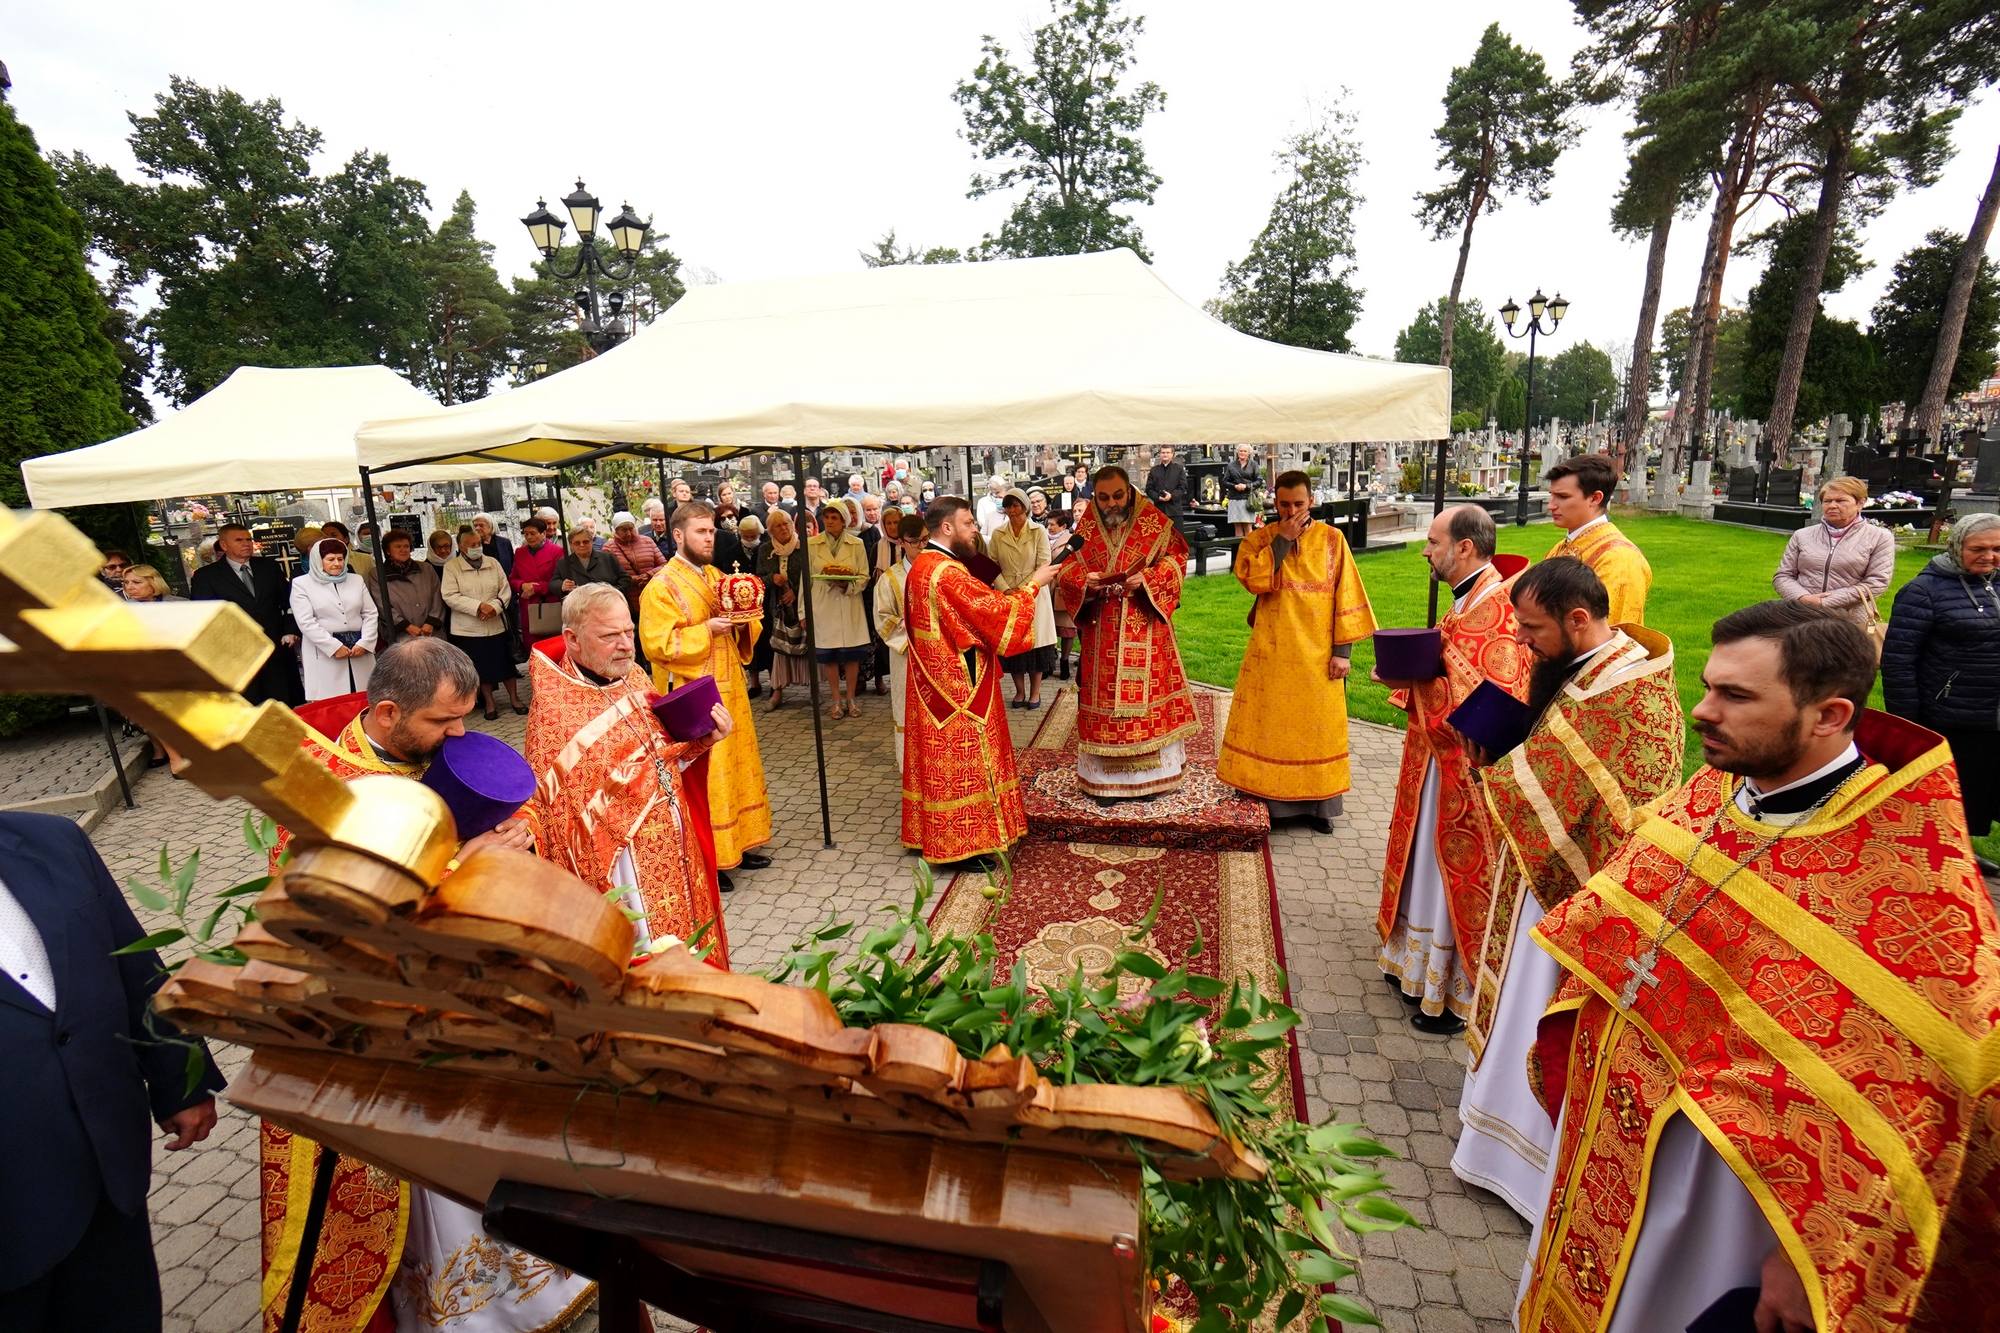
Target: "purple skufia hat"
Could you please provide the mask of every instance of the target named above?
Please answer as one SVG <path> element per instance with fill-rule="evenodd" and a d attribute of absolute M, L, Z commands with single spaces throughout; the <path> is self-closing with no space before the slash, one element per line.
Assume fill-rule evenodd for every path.
<path fill-rule="evenodd" d="M 1437 628 L 1414 628 L 1410 629 L 1378 629 L 1373 636 L 1377 675 L 1384 680 L 1428 681 L 1443 676 L 1441 633 Z"/>
<path fill-rule="evenodd" d="M 713 677 L 697 677 L 651 700 L 651 708 L 670 737 L 679 742 L 693 741 L 709 734 L 716 726 L 710 710 L 722 701 Z"/>
<path fill-rule="evenodd" d="M 1450 714 L 1448 720 L 1452 727 L 1497 758 L 1522 745 L 1532 728 L 1533 719 L 1528 706 L 1491 681 L 1481 682 L 1460 706 Z"/>
<path fill-rule="evenodd" d="M 534 794 L 536 783 L 530 764 L 510 745 L 493 735 L 472 731 L 447 739 L 420 779 L 442 797 L 453 816 L 461 841 L 489 831 L 513 816 Z"/>

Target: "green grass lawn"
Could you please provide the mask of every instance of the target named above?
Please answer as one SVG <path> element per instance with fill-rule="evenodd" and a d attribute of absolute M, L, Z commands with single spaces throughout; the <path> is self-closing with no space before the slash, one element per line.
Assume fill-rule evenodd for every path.
<path fill-rule="evenodd" d="M 1675 646 L 1677 683 L 1684 707 L 1691 709 L 1701 696 L 1700 674 L 1710 651 L 1709 630 L 1715 620 L 1745 605 L 1775 596 L 1770 580 L 1782 553 L 1787 536 L 1685 519 L 1620 513 L 1617 524 L 1645 553 L 1655 576 L 1647 601 L 1646 625 L 1669 635 Z M 1245 618 L 1252 599 L 1230 575 L 1188 579 L 1176 625 L 1184 661 L 1194 679 L 1224 687 L 1233 686 L 1249 633 Z M 1428 569 L 1416 544 L 1404 550 L 1360 556 L 1358 563 L 1379 624 L 1384 628 L 1424 626 L 1429 588 Z M 1355 646 L 1348 698 L 1352 715 L 1399 728 L 1405 724 L 1405 715 L 1388 704 L 1386 688 L 1366 680 L 1373 663 L 1372 644 L 1365 640 Z M 1559 537 L 1556 528 L 1545 524 L 1500 529 L 1499 549 L 1540 560 Z M 1900 551 L 1890 596 L 1929 559 L 1923 552 Z M 1701 762 L 1699 746 L 1690 730 L 1685 758 L 1689 773 Z"/>

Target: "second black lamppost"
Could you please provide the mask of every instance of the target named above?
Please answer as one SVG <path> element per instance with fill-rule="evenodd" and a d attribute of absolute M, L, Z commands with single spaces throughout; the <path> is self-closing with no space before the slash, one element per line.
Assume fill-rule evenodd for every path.
<path fill-rule="evenodd" d="M 576 190 L 561 201 L 577 231 L 581 248 L 576 263 L 567 271 L 556 270 L 553 263 L 561 247 L 565 222 L 546 207 L 546 199 L 538 200 L 537 210 L 521 220 L 556 277 L 563 280 L 584 276 L 587 287 L 574 295 L 580 312 L 580 327 L 593 351 L 600 354 L 613 348 L 628 335 L 621 318 L 628 294 L 616 289 L 600 300 L 596 281 L 600 275 L 614 283 L 625 283 L 634 277 L 650 224 L 636 216 L 628 202 L 608 224 L 611 247 L 627 261 L 622 273 L 609 266 L 598 250 L 597 231 L 602 204 L 578 179 Z"/>
<path fill-rule="evenodd" d="M 1551 301 L 1537 288 L 1529 303 L 1530 321 L 1524 329 L 1516 332 L 1515 325 L 1521 308 L 1510 298 L 1499 310 L 1509 336 L 1529 338 L 1519 485 L 1516 523 L 1525 526 L 1528 520 L 1527 500 L 1530 472 L 1532 417 L 1536 338 L 1543 334 L 1552 335 L 1566 314 L 1569 303 L 1558 293 Z M 1545 310 L 1551 321 L 1546 329 L 1541 327 Z"/>

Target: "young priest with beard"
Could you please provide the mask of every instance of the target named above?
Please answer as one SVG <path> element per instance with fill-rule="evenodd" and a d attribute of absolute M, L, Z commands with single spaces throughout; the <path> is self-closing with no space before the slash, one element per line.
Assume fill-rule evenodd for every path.
<path fill-rule="evenodd" d="M 1595 573 L 1578 559 L 1559 556 L 1521 573 L 1511 591 L 1519 639 L 1534 658 L 1528 703 L 1535 721 L 1525 742 L 1498 760 L 1475 748 L 1490 819 L 1503 844 L 1478 956 L 1464 959 L 1473 976 L 1473 1009 L 1466 1038 L 1471 1057 L 1460 1110 L 1463 1127 L 1451 1164 L 1456 1175 L 1499 1193 L 1529 1221 L 1539 1216 L 1553 1126 L 1527 1084 L 1528 1053 L 1547 1002 L 1561 978 L 1561 967 L 1527 940 L 1525 930 L 1580 888 L 1613 857 L 1638 821 L 1642 807 L 1678 784 L 1685 741 L 1684 717 L 1675 686 L 1671 643 L 1655 630 L 1608 624 L 1609 595 Z"/>
<path fill-rule="evenodd" d="M 1539 1096 L 1560 1132 L 1516 1327 L 1526 1330 L 1756 1327 L 1763 1331 L 1990 1328 L 2000 1296 L 2000 1087 L 2000 963 L 1992 904 L 1974 865 L 1949 746 L 1916 724 L 1865 709 L 1876 666 L 1866 633 L 1839 614 L 1796 602 L 1762 602 L 1716 622 L 1703 699 L 1692 712 L 1708 766 L 1638 819 L 1634 835 L 1593 880 L 1536 925 L 1533 939 L 1569 970 L 1536 1040 Z"/>

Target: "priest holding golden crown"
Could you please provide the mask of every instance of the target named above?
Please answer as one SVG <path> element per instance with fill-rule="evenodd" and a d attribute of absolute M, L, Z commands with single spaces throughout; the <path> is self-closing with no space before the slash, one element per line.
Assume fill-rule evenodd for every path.
<path fill-rule="evenodd" d="M 1200 729 L 1175 640 L 1172 617 L 1179 603 L 1188 555 L 1187 544 L 1166 514 L 1134 489 L 1124 468 L 1107 465 L 1093 476 L 1093 500 L 1077 522 L 1077 555 L 1057 568 L 1056 604 L 1079 625 L 1082 643 L 1076 715 L 1079 789 L 1106 805 L 1119 798 L 1149 798 L 1177 790 L 1183 779 L 1186 740 Z"/>
<path fill-rule="evenodd" d="M 1570 974 L 1542 1020 L 1535 1058 L 1540 1098 L 1560 1132 L 1548 1204 L 1536 1223 L 1516 1327 L 1529 1331 L 1684 1329 L 1710 1311 L 1718 1326 L 1786 1333 L 1991 1328 L 2000 1302 L 2000 962 L 1992 900 L 1975 867 L 1950 750 L 1937 734 L 1865 707 L 1877 665 L 1867 634 L 1838 614 L 1796 602 L 1764 602 L 1718 620 L 1694 718 L 1708 766 L 1639 817 L 1635 833 L 1601 873 L 1536 925 L 1534 937 Z"/>
<path fill-rule="evenodd" d="M 771 813 L 744 670 L 761 628 L 761 615 L 739 623 L 723 615 L 720 573 L 714 566 L 715 510 L 704 501 L 688 500 L 675 507 L 671 521 L 677 552 L 646 585 L 640 600 L 640 639 L 646 659 L 651 663 L 656 688 L 662 693 L 698 677 L 712 676 L 734 723 L 733 731 L 689 773 L 705 768 L 705 790 L 710 813 L 720 883 L 725 891 L 732 887 L 726 872 L 737 867 L 751 871 L 769 866 L 770 858 L 751 850 L 771 839 Z"/>
<path fill-rule="evenodd" d="M 1242 586 L 1256 598 L 1250 614 L 1252 632 L 1236 682 L 1217 766 L 1218 780 L 1266 802 L 1272 819 L 1303 818 L 1318 832 L 1328 833 L 1350 783 L 1346 684 L 1351 646 L 1377 628 L 1373 612 L 1345 537 L 1331 525 L 1311 518 L 1311 481 L 1303 471 L 1287 471 L 1276 480 L 1277 521 L 1251 532 L 1238 547 L 1231 569 Z"/>

